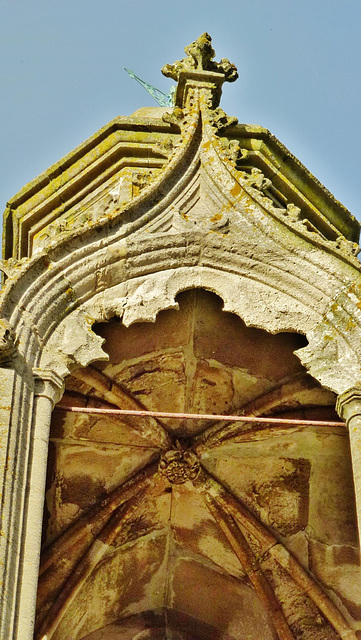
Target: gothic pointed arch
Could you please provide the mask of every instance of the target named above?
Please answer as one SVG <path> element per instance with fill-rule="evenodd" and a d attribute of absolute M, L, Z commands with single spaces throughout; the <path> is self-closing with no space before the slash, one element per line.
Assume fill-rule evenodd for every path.
<path fill-rule="evenodd" d="M 38 566 L 32 555 L 39 546 L 51 412 L 61 396 L 82 406 L 135 407 L 141 391 L 121 378 L 122 368 L 143 379 L 145 365 L 154 384 L 146 348 L 142 354 L 142 376 L 136 370 L 138 356 L 132 352 L 114 361 L 104 327 L 111 327 L 126 344 L 133 326 L 138 340 L 167 315 L 192 319 L 192 347 L 203 339 L 196 319 L 204 300 L 206 320 L 223 329 L 223 317 L 232 317 L 238 328 L 233 338 L 245 347 L 229 369 L 208 354 L 185 366 L 183 342 L 172 356 L 173 403 L 181 392 L 182 366 L 186 367 L 184 395 L 202 403 L 210 397 L 228 399 L 233 410 L 259 414 L 332 415 L 336 396 L 357 385 L 360 375 L 361 277 L 357 255 L 358 223 L 266 129 L 238 124 L 218 107 L 223 83 L 237 79 L 236 68 L 226 59 L 216 64 L 208 34 L 186 48 L 186 58 L 162 70 L 177 81 L 174 109 L 143 111 L 129 118 L 117 118 L 10 200 L 4 220 L 4 284 L 1 294 L 1 380 L 4 387 L 3 418 L 6 445 L 3 450 L 3 594 L 7 604 L 0 624 L 9 638 L 32 639 Z M 257 503 L 257 478 L 251 449 L 239 472 L 250 481 L 240 489 L 234 486 L 237 463 L 228 477 L 214 452 L 281 439 L 285 449 L 298 446 L 280 429 L 239 429 L 237 425 L 203 424 L 196 434 L 180 430 L 152 418 L 144 418 L 139 426 L 130 420 L 121 429 L 124 438 L 135 437 L 112 481 L 98 480 L 99 498 L 87 500 L 87 485 L 80 478 L 73 488 L 81 503 L 63 499 L 71 490 L 70 477 L 46 485 L 53 523 L 41 561 L 36 639 L 97 639 L 102 627 L 116 639 L 137 629 L 145 637 L 160 637 L 167 625 L 187 637 L 241 638 L 247 632 L 250 638 L 302 638 L 355 640 L 361 624 L 356 600 L 325 555 L 335 553 L 340 541 L 304 534 L 299 544 L 314 549 L 307 554 L 297 546 L 287 528 L 287 515 L 273 516 L 267 491 L 285 498 L 285 485 L 302 512 L 302 488 L 310 479 L 301 454 L 275 463 L 265 462 L 270 478 Z M 206 552 L 207 534 L 202 539 L 202 563 L 191 544 L 175 563 L 171 579 L 179 582 L 177 605 L 166 594 L 167 578 L 161 573 L 173 539 L 163 535 L 164 507 L 173 491 L 180 493 L 179 514 L 194 503 L 194 529 L 204 526 L 216 551 Z M 277 348 L 292 365 L 277 377 L 269 366 L 269 378 L 241 370 L 253 348 L 246 335 L 260 341 L 272 362 L 277 362 Z M 90 438 L 69 421 L 67 446 L 96 448 L 111 467 L 108 450 L 118 446 L 103 434 L 116 432 L 114 425 L 81 425 L 102 433 L 105 441 Z M 202 611 L 207 585 L 213 581 L 219 595 L 224 588 L 240 615 L 232 621 Z M 339 545 L 349 558 L 349 585 L 355 580 L 353 534 Z M 164 327 L 170 342 L 163 345 L 158 368 L 164 378 L 173 337 Z M 205 589 L 192 613 L 187 580 Z M 87 597 L 102 613 L 95 621 L 84 613 Z M 211 332 L 208 339 L 230 350 L 227 330 L 223 336 Z M 342 453 L 346 460 L 347 433 L 341 425 L 328 439 L 344 438 Z M 53 418 L 50 450 L 63 447 Z M 132 578 L 135 547 L 145 571 Z M 98 579 L 106 606 L 92 589 Z M 114 557 L 111 576 L 100 570 Z M 306 437 L 316 448 L 317 431 Z M 254 349 L 254 359 L 263 359 L 262 350 Z M 257 388 L 246 401 L 244 389 Z M 313 558 L 313 566 L 305 565 L 304 557 Z M 122 625 L 122 636 L 113 627 Z M 120 578 L 127 575 L 127 588 Z"/>

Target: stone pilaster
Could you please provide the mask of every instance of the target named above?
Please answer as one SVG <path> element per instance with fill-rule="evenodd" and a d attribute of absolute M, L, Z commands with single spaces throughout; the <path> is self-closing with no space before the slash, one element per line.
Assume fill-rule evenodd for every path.
<path fill-rule="evenodd" d="M 22 597 L 20 598 L 19 625 L 17 631 L 17 638 L 32 639 L 34 622 L 41 539 L 43 510 L 46 476 L 49 433 L 52 411 L 56 402 L 61 398 L 63 391 L 63 380 L 53 371 L 35 369 L 34 374 L 34 395 L 32 429 L 34 435 L 31 456 L 29 461 L 27 514 L 23 551 L 23 572 L 24 578 L 21 584 Z"/>
<path fill-rule="evenodd" d="M 361 381 L 359 385 L 349 389 L 337 397 L 336 409 L 341 418 L 345 421 L 349 434 L 355 495 L 359 540 L 361 543 Z"/>

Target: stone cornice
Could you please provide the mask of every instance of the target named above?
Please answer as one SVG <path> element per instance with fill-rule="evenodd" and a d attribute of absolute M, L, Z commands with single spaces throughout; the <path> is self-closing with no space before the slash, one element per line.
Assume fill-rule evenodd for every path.
<path fill-rule="evenodd" d="M 53 407 L 60 399 L 64 391 L 64 383 L 63 378 L 54 371 L 47 369 L 33 368 L 34 380 L 34 397 L 45 397 L 51 400 Z"/>

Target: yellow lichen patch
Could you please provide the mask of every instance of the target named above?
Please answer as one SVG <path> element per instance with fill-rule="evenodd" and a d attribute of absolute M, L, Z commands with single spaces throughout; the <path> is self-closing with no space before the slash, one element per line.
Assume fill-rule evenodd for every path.
<path fill-rule="evenodd" d="M 216 222 L 222 219 L 223 215 L 222 213 L 218 213 L 218 214 L 213 215 L 210 220 L 212 221 L 210 222 Z"/>
<path fill-rule="evenodd" d="M 357 326 L 355 322 L 350 318 L 347 323 L 346 327 L 346 331 L 351 331 L 353 329 Z"/>
<path fill-rule="evenodd" d="M 241 186 L 237 183 L 235 183 L 235 184 L 230 191 L 231 195 L 235 197 L 237 197 L 241 192 Z"/>

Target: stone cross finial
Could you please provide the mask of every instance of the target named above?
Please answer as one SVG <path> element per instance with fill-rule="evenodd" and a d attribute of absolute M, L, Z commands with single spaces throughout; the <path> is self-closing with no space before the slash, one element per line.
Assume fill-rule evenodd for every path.
<path fill-rule="evenodd" d="M 186 57 L 172 64 L 166 64 L 162 69 L 162 73 L 166 76 L 178 81 L 181 72 L 198 71 L 209 71 L 215 73 L 219 73 L 225 76 L 225 80 L 231 82 L 235 81 L 238 77 L 237 68 L 228 59 L 224 58 L 218 63 L 213 60 L 215 56 L 215 52 L 211 44 L 212 39 L 209 34 L 205 32 L 200 37 L 185 48 Z"/>

